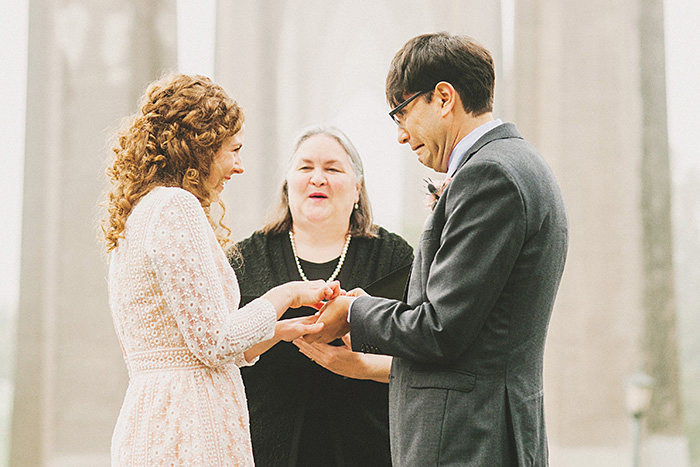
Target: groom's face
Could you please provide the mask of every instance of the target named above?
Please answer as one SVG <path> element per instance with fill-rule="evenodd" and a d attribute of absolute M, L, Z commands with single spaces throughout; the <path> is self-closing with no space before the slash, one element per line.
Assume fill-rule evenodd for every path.
<path fill-rule="evenodd" d="M 438 172 L 447 172 L 451 147 L 447 146 L 445 127 L 445 122 L 441 115 L 440 99 L 433 97 L 429 103 L 426 97 L 421 96 L 409 105 L 399 117 L 397 139 L 400 144 L 408 144 L 413 152 L 418 156 L 418 160 L 424 165 Z"/>

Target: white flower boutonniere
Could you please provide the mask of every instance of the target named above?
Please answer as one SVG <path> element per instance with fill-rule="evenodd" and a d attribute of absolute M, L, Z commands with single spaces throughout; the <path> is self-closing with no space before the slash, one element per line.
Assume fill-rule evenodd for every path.
<path fill-rule="evenodd" d="M 435 206 L 450 182 L 452 178 L 448 178 L 442 181 L 436 181 L 429 179 L 425 179 L 427 191 L 426 207 L 432 210 Z"/>

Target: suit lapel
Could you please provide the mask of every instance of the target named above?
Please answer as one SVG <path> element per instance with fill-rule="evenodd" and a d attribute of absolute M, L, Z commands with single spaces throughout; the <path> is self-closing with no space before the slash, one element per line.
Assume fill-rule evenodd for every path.
<path fill-rule="evenodd" d="M 426 230 L 433 230 L 434 228 L 436 210 L 444 208 L 440 205 L 443 199 L 441 199 L 426 219 L 420 241 L 415 255 L 413 264 L 408 279 L 404 299 L 409 304 L 421 298 L 423 294 L 423 281 L 428 279 L 421 276 L 427 273 L 422 268 L 423 257 L 426 253 L 423 248 L 425 247 L 426 243 L 423 238 Z M 491 142 L 499 139 L 516 138 L 522 138 L 515 125 L 511 123 L 504 123 L 493 129 L 485 134 L 470 148 L 462 159 L 453 177 L 459 172 L 468 161 L 475 154 L 483 147 Z M 444 222 L 444 215 L 440 215 L 441 220 L 437 222 Z"/>

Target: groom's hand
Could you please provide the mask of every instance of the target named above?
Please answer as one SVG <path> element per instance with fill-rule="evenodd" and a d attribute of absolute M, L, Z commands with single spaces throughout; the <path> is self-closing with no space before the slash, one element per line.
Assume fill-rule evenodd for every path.
<path fill-rule="evenodd" d="M 306 335 L 303 339 L 309 343 L 319 342 L 320 343 L 328 343 L 347 334 L 350 330 L 350 326 L 347 318 L 350 305 L 356 297 L 345 296 L 341 295 L 325 304 L 321 310 L 317 323 L 324 323 L 323 329 L 318 333 Z"/>

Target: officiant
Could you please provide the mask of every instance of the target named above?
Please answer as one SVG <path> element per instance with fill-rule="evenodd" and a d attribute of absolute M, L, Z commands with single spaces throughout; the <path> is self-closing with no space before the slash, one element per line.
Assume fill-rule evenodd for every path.
<path fill-rule="evenodd" d="M 402 298 L 413 257 L 412 247 L 402 238 L 372 223 L 372 214 L 359 154 L 346 135 L 335 127 L 315 127 L 305 131 L 297 138 L 280 191 L 279 201 L 267 224 L 248 238 L 240 242 L 230 258 L 240 284 L 243 305 L 276 285 L 293 280 L 338 280 L 345 291 L 360 288 L 390 298 Z M 249 405 L 252 442 L 256 466 L 326 466 L 391 466 L 388 429 L 388 384 L 391 357 L 351 352 L 346 337 L 331 344 L 306 344 L 300 349 L 288 342 L 280 342 L 261 356 L 255 365 L 242 370 Z M 316 310 L 309 308 L 289 309 L 281 319 L 314 314 Z"/>

